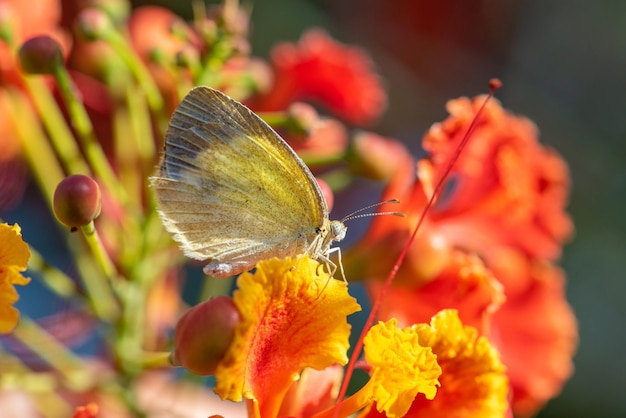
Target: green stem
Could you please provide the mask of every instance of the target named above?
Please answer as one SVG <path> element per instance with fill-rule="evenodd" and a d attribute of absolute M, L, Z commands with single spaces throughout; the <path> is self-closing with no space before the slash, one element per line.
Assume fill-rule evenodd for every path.
<path fill-rule="evenodd" d="M 54 75 L 56 81 L 61 95 L 69 113 L 69 118 L 83 147 L 88 161 L 94 172 L 102 181 L 106 189 L 116 197 L 124 205 L 127 200 L 127 194 L 118 181 L 112 168 L 108 161 L 100 144 L 95 136 L 92 123 L 86 110 L 83 103 L 77 99 L 77 90 L 71 79 L 67 70 L 64 65 L 60 65 L 55 68 Z"/>
<path fill-rule="evenodd" d="M 89 257 L 82 247 L 70 241 L 74 245 L 72 249 L 89 299 L 97 316 L 107 322 L 114 320 L 118 315 L 118 305 L 113 290 L 119 286 L 117 272 L 114 265 L 103 246 L 99 236 L 96 231 L 92 221 L 88 226 L 80 227 L 92 257 Z M 95 261 L 98 267 L 97 269 L 93 268 L 93 261 Z"/>
<path fill-rule="evenodd" d="M 48 88 L 41 78 L 24 76 L 22 78 L 36 109 L 40 119 L 45 127 L 51 142 L 65 168 L 68 174 L 84 174 L 89 175 L 91 171 L 82 156 L 75 140 L 58 106 Z"/>
<path fill-rule="evenodd" d="M 142 365 L 144 369 L 157 369 L 167 367 L 172 367 L 170 360 L 169 361 L 171 353 L 167 352 L 143 352 L 140 358 Z"/>
<path fill-rule="evenodd" d="M 30 257 L 28 263 L 28 270 L 38 273 L 43 277 L 42 282 L 56 294 L 64 298 L 69 298 L 77 295 L 77 287 L 73 280 L 60 270 L 49 264 L 44 260 L 40 253 L 30 246 Z"/>
<path fill-rule="evenodd" d="M 108 255 L 97 232 L 93 220 L 87 225 L 80 228 L 92 253 L 97 263 L 102 270 L 105 276 L 109 278 L 113 278 L 117 276 L 116 267 Z"/>
<path fill-rule="evenodd" d="M 345 161 L 345 154 L 343 153 L 338 154 L 329 156 L 325 156 L 321 157 L 315 154 L 314 152 L 310 153 L 303 152 L 299 154 L 301 158 L 305 163 L 308 167 L 325 166 L 340 163 Z M 351 175 L 350 173 L 346 173 L 346 175 Z"/>
<path fill-rule="evenodd" d="M 336 169 L 325 173 L 321 177 L 329 186 L 332 190 L 336 192 L 344 189 L 348 187 L 351 183 L 353 179 L 352 174 L 348 170 L 342 169 Z"/>
<path fill-rule="evenodd" d="M 127 375 L 136 375 L 141 369 L 141 357 L 144 332 L 146 289 L 138 282 L 129 281 L 124 283 L 123 287 L 119 293 L 121 299 L 123 315 L 118 326 L 118 337 L 115 342 L 115 351 L 123 371 Z"/>
<path fill-rule="evenodd" d="M 132 131 L 132 137 L 143 168 L 148 168 L 152 171 L 155 160 L 156 151 L 155 136 L 153 132 L 150 116 L 147 108 L 145 99 L 139 90 L 136 86 L 127 89 L 126 101 L 128 108 L 129 121 Z"/>
<path fill-rule="evenodd" d="M 128 68 L 141 87 L 146 98 L 149 107 L 156 117 L 157 124 L 160 130 L 164 133 L 167 126 L 167 117 L 164 113 L 164 103 L 163 98 L 154 80 L 146 67 L 133 50 L 124 36 L 116 31 L 112 30 L 105 33 L 104 38 L 112 47 Z"/>
<path fill-rule="evenodd" d="M 52 201 L 55 188 L 65 176 L 63 170 L 55 156 L 54 152 L 28 102 L 20 91 L 4 87 L 0 92 L 0 98 L 11 122 L 21 142 L 24 153 L 30 168 L 50 208 L 52 207 Z"/>

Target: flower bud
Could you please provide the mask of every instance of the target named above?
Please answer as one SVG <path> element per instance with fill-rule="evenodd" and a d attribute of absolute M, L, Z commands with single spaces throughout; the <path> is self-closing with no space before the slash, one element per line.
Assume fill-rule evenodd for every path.
<path fill-rule="evenodd" d="M 53 199 L 53 207 L 55 215 L 60 222 L 73 229 L 78 227 L 87 225 L 100 215 L 101 205 L 101 193 L 98 184 L 90 177 L 83 175 L 71 175 L 60 182 L 55 191 Z"/>
<path fill-rule="evenodd" d="M 300 134 L 306 136 L 310 135 L 316 123 L 318 123 L 320 119 L 318 114 L 315 108 L 307 103 L 299 102 L 294 102 L 289 106 L 287 110 L 290 123 L 290 135 L 296 135 Z"/>
<path fill-rule="evenodd" d="M 439 276 L 451 262 L 453 248 L 448 239 L 443 235 L 433 232 L 431 233 L 418 234 L 413 243 L 410 250 L 410 254 L 411 259 L 409 263 L 413 273 L 412 280 L 412 285 L 428 283 Z"/>
<path fill-rule="evenodd" d="M 96 8 L 87 8 L 80 12 L 76 19 L 76 24 L 75 28 L 78 35 L 85 39 L 90 41 L 104 39 L 111 30 L 113 26 L 110 17 L 103 11 Z"/>
<path fill-rule="evenodd" d="M 118 24 L 122 24 L 127 21 L 131 11 L 131 6 L 127 0 L 92 0 L 89 2 L 91 7 L 99 9 L 103 11 L 110 19 L 113 23 Z"/>
<path fill-rule="evenodd" d="M 7 3 L 3 2 L 0 5 L 0 41 L 8 43 L 12 40 L 13 36 L 13 24 L 17 18 L 16 17 L 11 5 Z"/>
<path fill-rule="evenodd" d="M 383 137 L 373 133 L 367 132 L 362 132 L 354 137 L 348 156 L 348 160 L 351 170 L 356 174 L 375 180 L 385 180 L 387 181 L 393 177 L 397 170 L 404 166 L 407 162 L 411 164 L 411 158 L 405 146 L 401 143 L 395 140 Z"/>
<path fill-rule="evenodd" d="M 173 364 L 182 366 L 197 375 L 208 375 L 213 373 L 226 353 L 234 338 L 236 326 L 240 320 L 240 315 L 231 298 L 222 296 L 204 302 L 188 310 L 177 323 L 174 336 L 175 351 L 172 357 Z"/>
<path fill-rule="evenodd" d="M 42 35 L 30 38 L 21 45 L 18 52 L 19 62 L 24 72 L 30 74 L 51 74 L 63 64 L 63 54 L 60 44 L 50 36 Z"/>

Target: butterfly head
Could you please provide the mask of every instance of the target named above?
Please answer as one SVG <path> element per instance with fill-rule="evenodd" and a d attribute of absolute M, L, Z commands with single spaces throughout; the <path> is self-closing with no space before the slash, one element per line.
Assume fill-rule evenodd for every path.
<path fill-rule="evenodd" d="M 341 221 L 336 220 L 334 221 L 330 221 L 329 228 L 329 237 L 331 242 L 337 242 L 342 241 L 345 237 L 347 229 L 346 225 Z"/>

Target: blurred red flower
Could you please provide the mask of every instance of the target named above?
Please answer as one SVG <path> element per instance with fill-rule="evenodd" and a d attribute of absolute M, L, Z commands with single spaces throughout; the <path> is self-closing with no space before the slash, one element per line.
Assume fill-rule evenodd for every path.
<path fill-rule="evenodd" d="M 179 101 L 176 83 L 178 82 L 177 73 L 171 70 L 176 58 L 176 54 L 189 45 L 199 46 L 199 41 L 195 33 L 183 19 L 167 9 L 157 6 L 144 6 L 134 10 L 128 21 L 128 30 L 131 43 L 139 56 L 146 64 L 153 78 L 173 108 Z M 180 34 L 176 34 L 177 30 Z"/>
<path fill-rule="evenodd" d="M 61 6 L 59 0 L 35 0 L 31 2 L 26 2 L 18 0 L 0 0 L 0 24 L 10 35 L 15 46 L 32 36 L 46 34 L 57 40 L 65 53 L 69 50 L 70 38 L 58 25 L 60 20 Z M 26 170 L 19 158 L 21 145 L 14 125 L 9 118 L 9 112 L 4 106 L 10 106 L 8 100 L 0 100 L 0 214 L 11 208 L 19 202 L 26 184 Z M 0 40 L 0 88 L 11 85 L 21 88 L 22 83 L 18 74 L 18 69 L 13 48 L 6 40 Z"/>
<path fill-rule="evenodd" d="M 312 101 L 323 105 L 333 113 L 349 122 L 357 124 L 367 124 L 373 122 L 385 110 L 387 98 L 380 79 L 374 72 L 373 65 L 368 56 L 360 50 L 337 43 L 321 30 L 311 30 L 304 34 L 298 44 L 286 43 L 277 45 L 272 51 L 271 60 L 275 73 L 274 84 L 270 91 L 257 98 L 252 105 L 256 111 L 269 111 L 282 110 L 294 101 Z"/>

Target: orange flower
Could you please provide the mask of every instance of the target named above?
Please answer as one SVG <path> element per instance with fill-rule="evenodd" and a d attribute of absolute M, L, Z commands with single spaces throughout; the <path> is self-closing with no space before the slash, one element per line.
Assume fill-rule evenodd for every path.
<path fill-rule="evenodd" d="M 312 30 L 304 34 L 298 45 L 287 43 L 276 46 L 272 52 L 272 61 L 275 71 L 274 85 L 271 91 L 257 99 L 252 105 L 256 111 L 271 111 L 284 109 L 292 102 L 309 100 L 321 103 L 338 116 L 352 123 L 365 124 L 372 122 L 380 115 L 386 106 L 386 96 L 378 76 L 374 73 L 372 64 L 367 56 L 360 50 L 342 45 L 334 41 L 322 30 Z"/>
<path fill-rule="evenodd" d="M 19 312 L 11 306 L 18 300 L 18 295 L 13 285 L 24 285 L 29 283 L 30 279 L 24 277 L 19 273 L 26 270 L 27 263 L 30 256 L 30 252 L 27 245 L 22 239 L 19 226 L 17 224 L 12 226 L 5 223 L 0 224 L 0 334 L 10 333 L 17 324 L 19 317 Z"/>
<path fill-rule="evenodd" d="M 318 413 L 333 407 L 337 397 L 343 375 L 343 367 L 337 364 L 329 367 L 323 370 L 316 370 L 309 368 L 303 370 L 298 381 L 294 382 L 287 393 L 281 406 L 278 416 L 285 417 L 310 417 Z"/>
<path fill-rule="evenodd" d="M 385 322 L 380 322 L 369 330 L 364 340 L 363 350 L 370 377 L 363 387 L 335 407 L 330 407 L 325 410 L 314 409 L 315 417 L 349 416 L 363 409 L 362 415 L 377 415 L 374 409 L 388 417 L 401 417 L 406 415 L 423 416 L 453 416 L 502 417 L 507 409 L 507 380 L 497 352 L 485 337 L 479 337 L 476 329 L 462 324 L 455 310 L 443 310 L 431 318 L 430 324 L 417 324 L 403 328 L 399 327 L 395 318 Z M 327 393 L 335 387 L 321 379 L 317 392 Z M 311 416 L 294 414 L 289 416 Z"/>
<path fill-rule="evenodd" d="M 96 418 L 98 414 L 99 409 L 97 404 L 93 403 L 90 403 L 85 406 L 76 407 L 74 415 L 73 414 L 72 418 Z"/>
<path fill-rule="evenodd" d="M 500 244 L 516 247 L 531 256 L 553 260 L 559 257 L 563 243 L 571 236 L 573 229 L 570 218 L 564 210 L 567 203 L 570 183 L 566 164 L 556 152 L 539 144 L 537 128 L 530 120 L 506 112 L 495 99 L 486 106 L 468 144 L 456 164 L 453 177 L 458 183 L 448 198 L 432 211 L 431 218 L 447 230 L 446 234 L 458 245 L 483 253 L 488 251 L 489 245 Z M 432 177 L 438 179 L 466 131 L 483 99 L 479 97 L 472 100 L 465 98 L 449 101 L 447 107 L 450 117 L 440 124 L 434 124 L 424 139 L 424 148 L 430 153 Z"/>
<path fill-rule="evenodd" d="M 508 113 L 495 101 L 490 101 L 478 121 L 471 139 L 458 160 L 443 192 L 429 212 L 398 274 L 396 285 L 409 285 L 411 289 L 391 290 L 384 302 L 382 317 L 401 316 L 409 323 L 419 322 L 436 310 L 446 307 L 458 307 L 464 320 L 478 327 L 482 334 L 494 337 L 507 367 L 513 389 L 512 400 L 515 413 L 525 414 L 535 412 L 545 401 L 557 393 L 571 373 L 571 358 L 577 342 L 575 319 L 563 293 L 563 277 L 553 264 L 559 257 L 563 243 L 572 235 L 573 226 L 565 208 L 569 190 L 567 166 L 556 153 L 538 144 L 536 127 L 528 120 Z M 401 204 L 380 209 L 403 211 L 407 217 L 376 217 L 362 241 L 344 257 L 349 275 L 369 279 L 379 279 L 385 276 L 410 235 L 430 196 L 483 100 L 462 98 L 448 102 L 450 117 L 440 124 L 435 124 L 425 136 L 424 145 L 431 157 L 418 162 L 416 182 L 413 163 L 402 163 L 383 195 L 383 199 L 400 198 Z M 460 253 L 477 254 L 483 260 L 489 280 L 474 278 L 473 283 L 483 283 L 473 291 L 464 277 Z M 502 296 L 493 285 L 483 286 L 496 280 L 507 299 L 497 311 Z M 540 314 L 536 322 L 529 322 L 529 312 Z M 380 284 L 369 284 L 370 291 L 376 294 Z M 515 332 L 525 338 L 512 338 Z M 544 361 L 548 352 L 551 362 Z"/>
<path fill-rule="evenodd" d="M 507 380 L 496 352 L 485 337 L 479 337 L 476 328 L 463 325 L 456 311 L 444 310 L 432 317 L 430 325 L 422 324 L 399 328 L 396 319 L 374 325 L 365 336 L 363 350 L 371 378 L 356 393 L 335 404 L 343 372 L 339 365 L 347 361 L 348 336 L 350 328 L 345 317 L 360 309 L 355 300 L 348 295 L 346 282 L 331 279 L 320 264 L 306 256 L 293 259 L 260 261 L 255 272 L 240 275 L 233 299 L 241 321 L 235 325 L 233 341 L 215 369 L 216 393 L 223 399 L 234 401 L 247 400 L 249 417 L 312 416 L 319 418 L 344 417 L 373 407 L 391 417 L 401 417 L 417 405 L 423 410 L 441 412 L 477 411 L 485 416 L 502 416 L 507 407 Z"/>
<path fill-rule="evenodd" d="M 462 324 L 455 310 L 445 310 L 436 314 L 431 320 L 430 326 L 423 324 L 412 326 L 419 336 L 419 343 L 432 349 L 441 368 L 440 386 L 435 397 L 417 396 L 407 407 L 408 411 L 385 411 L 386 415 L 381 415 L 380 401 L 376 403 L 377 411 L 373 409 L 365 416 L 372 417 L 380 416 L 435 417 L 464 417 L 497 418 L 505 417 L 508 409 L 508 385 L 505 369 L 499 358 L 498 352 L 485 337 L 479 337 L 476 329 Z"/>
<path fill-rule="evenodd" d="M 347 283 L 330 278 L 321 265 L 307 257 L 283 260 L 274 259 L 258 263 L 255 274 L 245 273 L 238 278 L 238 289 L 232 297 L 241 315 L 241 320 L 235 331 L 235 338 L 224 358 L 215 372 L 216 382 L 215 392 L 223 399 L 238 401 L 244 398 L 248 399 L 254 416 L 265 417 L 275 417 L 292 383 L 298 379 L 303 369 L 307 367 L 322 370 L 337 363 L 344 365 L 347 361 L 348 338 L 350 329 L 346 316 L 361 309 L 347 291 Z"/>
<path fill-rule="evenodd" d="M 517 270 L 512 270 L 505 264 L 512 259 L 503 255 L 501 261 L 504 267 L 492 265 L 492 269 L 506 289 L 506 302 L 493 316 L 491 327 L 491 335 L 501 353 L 503 362 L 507 365 L 508 373 L 513 392 L 512 403 L 516 416 L 531 416 L 537 413 L 546 402 L 557 395 L 565 382 L 573 373 L 572 359 L 578 343 L 576 318 L 565 297 L 565 276 L 561 269 L 548 262 L 537 260 L 520 260 L 521 264 Z"/>
<path fill-rule="evenodd" d="M 451 247 L 456 247 L 476 252 L 489 261 L 492 249 L 502 246 L 512 247 L 529 256 L 554 260 L 558 258 L 564 241 L 570 237 L 573 231 L 571 220 L 564 210 L 569 190 L 569 179 L 566 165 L 554 151 L 543 147 L 538 143 L 536 128 L 530 121 L 504 111 L 496 101 L 492 99 L 487 105 L 473 132 L 472 137 L 453 169 L 447 188 L 428 214 L 408 257 L 399 274 L 399 281 L 427 281 L 438 275 L 448 262 Z M 451 115 L 444 123 L 434 125 L 424 138 L 424 146 L 430 153 L 430 158 L 418 161 L 416 182 L 413 165 L 404 158 L 398 158 L 402 165 L 383 194 L 382 199 L 400 198 L 400 205 L 381 207 L 380 211 L 397 210 L 405 213 L 406 218 L 388 217 L 375 217 L 368 233 L 351 254 L 358 258 L 354 263 L 360 276 L 373 278 L 389 270 L 390 265 L 380 266 L 381 259 L 392 263 L 406 241 L 423 210 L 438 180 L 466 131 L 483 99 L 479 97 L 473 100 L 465 98 L 450 101 L 447 106 Z"/>
<path fill-rule="evenodd" d="M 505 301 L 503 286 L 495 278 L 478 257 L 466 254 L 461 251 L 455 251 L 444 271 L 434 280 L 421 286 L 407 286 L 399 285 L 391 287 L 383 300 L 379 313 L 380 318 L 397 318 L 400 326 L 404 326 L 427 321 L 434 313 L 444 309 L 453 307 L 457 310 L 464 324 L 475 327 L 483 335 L 489 335 L 493 315 Z M 372 299 L 379 293 L 382 283 L 378 281 L 368 281 L 367 287 Z"/>
<path fill-rule="evenodd" d="M 405 217 L 387 216 L 374 217 L 366 234 L 356 245 L 344 253 L 344 266 L 351 280 L 376 278 L 383 279 L 393 267 L 395 260 L 411 234 L 428 200 L 428 194 L 434 186 L 429 178 L 420 178 L 415 182 L 415 162 L 404 147 L 395 147 L 387 153 L 388 159 L 397 165 L 392 169 L 393 176 L 380 200 L 399 199 L 399 203 L 379 206 L 379 212 L 396 211 L 403 213 Z M 449 263 L 452 246 L 449 240 L 432 220 L 428 215 L 395 278 L 395 284 L 424 283 L 438 276 Z M 425 190 L 426 181 L 429 189 Z"/>

